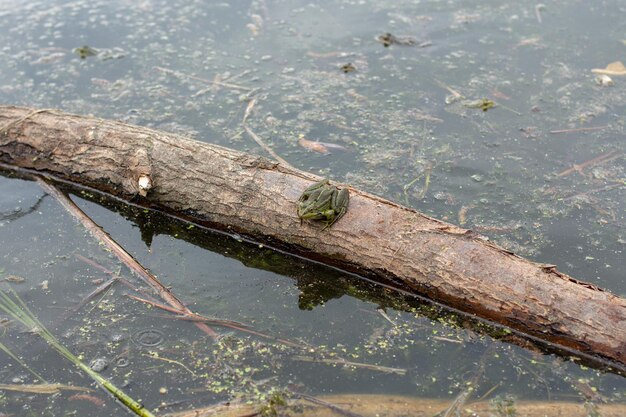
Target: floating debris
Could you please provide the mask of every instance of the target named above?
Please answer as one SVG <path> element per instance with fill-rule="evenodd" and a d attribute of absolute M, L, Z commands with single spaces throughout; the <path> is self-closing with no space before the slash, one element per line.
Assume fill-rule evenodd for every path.
<path fill-rule="evenodd" d="M 11 391 L 27 393 L 44 394 L 57 394 L 63 390 L 76 391 L 91 391 L 91 389 L 82 387 L 55 383 L 45 383 L 41 384 L 0 384 L 0 391 Z"/>
<path fill-rule="evenodd" d="M 346 151 L 347 149 L 341 145 L 330 143 L 309 140 L 301 136 L 298 141 L 299 145 L 311 151 L 317 152 L 323 154 L 327 154 L 331 153 L 331 149 L 334 150 Z"/>
<path fill-rule="evenodd" d="M 592 69 L 591 71 L 596 74 L 600 74 L 618 76 L 626 76 L 626 68 L 621 61 L 616 61 L 607 65 L 606 68 L 600 69 Z"/>
<path fill-rule="evenodd" d="M 600 74 L 595 80 L 596 84 L 600 86 L 605 87 L 613 86 L 614 84 L 613 80 L 609 76 L 605 74 Z"/>
<path fill-rule="evenodd" d="M 0 282 L 5 282 L 18 283 L 23 283 L 25 280 L 25 278 L 15 275 L 9 275 L 0 280 Z"/>
<path fill-rule="evenodd" d="M 130 362 L 128 358 L 126 357 L 121 357 L 117 359 L 115 363 L 115 367 L 119 368 L 123 368 L 129 366 L 130 364 Z"/>
<path fill-rule="evenodd" d="M 348 63 L 341 66 L 341 70 L 345 73 L 348 73 L 356 71 L 356 67 L 351 63 Z"/>
<path fill-rule="evenodd" d="M 108 366 L 108 362 L 107 359 L 103 358 L 96 358 L 90 362 L 89 366 L 93 371 L 97 372 L 101 372 L 105 370 Z"/>
<path fill-rule="evenodd" d="M 543 4 L 537 4 L 535 7 L 535 13 L 538 23 L 542 24 L 542 17 L 541 12 L 545 11 L 546 10 L 546 6 Z"/>
<path fill-rule="evenodd" d="M 323 154 L 329 154 L 330 152 L 327 147 L 323 144 L 319 142 L 312 141 L 302 138 L 300 138 L 298 142 L 301 146 L 311 151 L 314 151 Z"/>
<path fill-rule="evenodd" d="M 388 47 L 393 44 L 397 45 L 406 46 L 416 46 L 423 47 L 428 46 L 432 43 L 428 42 L 424 42 L 418 43 L 416 39 L 412 37 L 397 37 L 390 33 L 387 33 L 377 36 L 376 40 L 383 44 L 384 47 Z"/>
<path fill-rule="evenodd" d="M 70 401 L 74 401 L 78 400 L 87 401 L 93 404 L 98 407 L 102 407 L 105 406 L 105 401 L 95 396 L 87 394 L 75 394 L 67 398 Z"/>
<path fill-rule="evenodd" d="M 541 44 L 542 38 L 540 37 L 531 37 L 529 38 L 525 38 L 519 41 L 514 47 L 515 48 L 526 46 L 542 47 L 543 45 Z"/>
<path fill-rule="evenodd" d="M 120 333 L 113 333 L 109 338 L 110 341 L 114 343 L 119 343 L 125 340 L 125 336 L 124 333 L 118 332 Z"/>
<path fill-rule="evenodd" d="M 77 54 L 81 59 L 85 59 L 88 57 L 93 56 L 97 56 L 97 55 L 99 51 L 97 49 L 84 45 L 84 46 L 77 48 L 76 48 L 72 51 Z"/>
<path fill-rule="evenodd" d="M 88 57 L 97 56 L 99 59 L 104 61 L 114 59 L 120 59 L 126 57 L 126 52 L 120 48 L 104 49 L 98 49 L 85 45 L 74 49 L 73 52 L 78 55 L 81 59 L 85 59 Z"/>
<path fill-rule="evenodd" d="M 485 112 L 489 109 L 493 108 L 497 105 L 493 101 L 485 98 L 481 99 L 473 100 L 466 100 L 462 102 L 463 105 L 468 108 L 476 108 L 480 109 L 484 112 Z"/>

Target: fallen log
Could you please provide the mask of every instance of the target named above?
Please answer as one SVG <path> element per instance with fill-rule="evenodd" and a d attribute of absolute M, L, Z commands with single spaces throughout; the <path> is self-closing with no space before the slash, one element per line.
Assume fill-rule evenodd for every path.
<path fill-rule="evenodd" d="M 40 110 L 0 105 L 0 163 L 44 173 L 100 190 L 130 201 L 178 215 L 198 223 L 247 235 L 262 241 L 376 280 L 393 283 L 462 311 L 505 325 L 529 335 L 558 345 L 564 349 L 605 359 L 622 372 L 626 367 L 626 300 L 592 285 L 575 279 L 558 271 L 555 266 L 533 263 L 494 245 L 481 235 L 429 217 L 418 212 L 348 186 L 350 203 L 347 213 L 330 228 L 324 230 L 320 222 L 301 222 L 296 213 L 296 202 L 303 191 L 319 177 L 255 156 L 191 140 L 177 135 L 112 121 L 73 115 L 46 109 Z"/>

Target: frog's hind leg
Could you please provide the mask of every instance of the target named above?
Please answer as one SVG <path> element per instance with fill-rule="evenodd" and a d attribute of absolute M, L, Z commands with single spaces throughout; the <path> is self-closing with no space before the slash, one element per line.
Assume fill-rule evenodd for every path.
<path fill-rule="evenodd" d="M 322 231 L 330 227 L 336 222 L 345 214 L 347 210 L 344 208 L 342 209 L 341 209 L 339 213 L 337 213 L 333 220 L 329 221 L 326 222 L 326 224 L 322 230 Z"/>

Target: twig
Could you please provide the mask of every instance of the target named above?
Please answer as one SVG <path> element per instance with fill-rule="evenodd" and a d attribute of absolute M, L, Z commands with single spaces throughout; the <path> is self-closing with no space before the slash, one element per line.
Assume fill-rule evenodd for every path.
<path fill-rule="evenodd" d="M 608 191 L 617 188 L 622 187 L 626 187 L 626 182 L 622 183 L 620 183 L 612 184 L 598 188 L 583 192 L 576 193 L 567 197 L 563 197 L 563 201 L 568 201 L 579 197 L 585 195 L 583 196 L 587 196 L 590 194 L 594 194 L 599 192 Z"/>
<path fill-rule="evenodd" d="M 237 326 L 237 328 L 244 328 L 248 327 L 247 325 L 234 321 L 217 319 L 211 318 L 195 313 L 188 313 L 180 310 L 176 308 L 172 307 L 153 301 L 145 299 L 129 294 L 127 294 L 128 297 L 160 309 L 180 315 L 178 318 L 192 321 L 205 322 L 217 325 L 226 326 L 226 327 Z"/>
<path fill-rule="evenodd" d="M 592 159 L 584 162 L 580 164 L 574 164 L 569 168 L 560 172 L 561 173 L 556 174 L 557 177 L 562 177 L 570 174 L 576 171 L 584 175 L 583 169 L 593 166 L 599 165 L 613 160 L 619 158 L 624 155 L 619 151 L 613 150 Z"/>
<path fill-rule="evenodd" d="M 80 303 L 71 310 L 71 313 L 75 312 L 79 310 L 88 302 L 99 294 L 109 289 L 114 283 L 118 281 L 118 277 L 113 277 L 99 286 L 88 294 Z"/>
<path fill-rule="evenodd" d="M 242 123 L 245 130 L 251 136 L 254 141 L 258 144 L 267 152 L 271 155 L 278 161 L 289 168 L 293 168 L 293 166 L 286 161 L 277 154 L 268 146 L 264 143 L 262 139 L 251 130 L 247 125 L 247 120 L 253 108 L 256 103 L 256 98 L 249 101 L 245 111 Z"/>
<path fill-rule="evenodd" d="M 161 356 L 157 353 L 155 352 L 150 354 L 143 353 L 142 355 L 156 360 L 160 360 L 168 363 L 172 363 L 178 365 L 189 372 L 194 378 L 198 376 L 189 368 L 184 364 L 182 362 L 167 358 Z"/>
<path fill-rule="evenodd" d="M 217 80 L 209 80 L 199 77 L 173 70 L 161 67 L 155 66 L 154 69 L 169 74 L 173 75 L 180 78 L 183 77 L 193 79 L 205 83 L 213 85 L 218 85 L 229 88 L 244 91 L 250 91 L 253 89 L 250 88 L 230 83 Z"/>
<path fill-rule="evenodd" d="M 424 197 L 428 190 L 430 182 L 430 178 L 433 167 L 432 163 L 428 162 L 424 170 L 415 178 L 403 187 L 403 191 L 406 205 L 409 206 L 408 195 L 407 191 L 411 186 L 423 176 L 425 176 L 424 186 L 418 195 L 416 200 L 420 200 Z"/>
<path fill-rule="evenodd" d="M 57 394 L 63 390 L 72 391 L 91 392 L 94 390 L 78 386 L 66 385 L 58 383 L 47 383 L 45 384 L 0 384 L 0 390 L 14 391 L 26 393 L 45 394 Z"/>
<path fill-rule="evenodd" d="M 470 209 L 475 208 L 475 205 L 471 204 L 466 206 L 462 206 L 458 213 L 459 224 L 461 225 L 461 226 L 465 224 L 467 220 L 467 214 Z"/>
<path fill-rule="evenodd" d="M 496 105 L 517 115 L 520 116 L 523 114 L 514 109 L 508 106 L 501 104 L 501 102 L 497 102 Z"/>
<path fill-rule="evenodd" d="M 116 274 L 105 267 L 94 261 L 84 256 L 79 254 L 75 254 L 76 257 L 80 260 L 94 267 L 95 268 L 100 270 L 112 276 L 112 277 L 116 276 Z"/>
<path fill-rule="evenodd" d="M 464 343 L 460 340 L 457 340 L 449 338 L 438 336 L 433 336 L 432 339 L 436 340 L 441 341 L 458 344 L 462 344 Z"/>
<path fill-rule="evenodd" d="M 397 326 L 397 323 L 396 323 L 392 320 L 382 308 L 378 308 L 376 311 L 386 320 L 394 326 Z"/>
<path fill-rule="evenodd" d="M 251 73 L 253 71 L 249 69 L 246 69 L 240 73 L 227 78 L 225 79 L 229 82 L 238 78 L 240 78 Z"/>
<path fill-rule="evenodd" d="M 395 368 L 364 363 L 354 362 L 348 361 L 344 359 L 319 359 L 307 356 L 302 356 L 296 355 L 291 358 L 299 361 L 319 363 L 334 365 L 340 365 L 349 366 L 357 368 L 367 369 L 387 373 L 391 373 L 401 375 L 405 375 L 407 372 L 407 370 L 402 368 Z"/>
<path fill-rule="evenodd" d="M 89 314 L 102 302 L 109 292 L 111 288 L 111 286 L 108 286 L 102 290 L 103 294 L 102 295 L 93 305 L 87 312 L 87 314 Z M 115 279 L 111 279 L 111 283 L 113 283 L 113 281 L 118 281 Z"/>
<path fill-rule="evenodd" d="M 364 417 L 360 414 L 358 414 L 348 410 L 346 410 L 332 403 L 325 401 L 313 396 L 295 391 L 289 390 L 292 395 L 313 403 L 319 405 L 326 407 L 340 414 L 350 417 Z"/>
<path fill-rule="evenodd" d="M 303 348 L 304 346 L 298 344 L 284 339 L 277 338 L 249 329 L 247 325 L 245 324 L 234 321 L 209 318 L 196 313 L 189 313 L 161 304 L 157 302 L 141 298 L 133 295 L 127 294 L 128 297 L 133 299 L 150 305 L 154 307 L 159 308 L 172 313 L 179 314 L 174 318 L 203 323 L 207 323 L 219 326 L 227 327 L 268 339 L 277 341 L 286 345 L 299 348 Z"/>
<path fill-rule="evenodd" d="M 43 199 L 48 195 L 44 193 L 41 197 L 39 197 L 35 204 L 28 209 L 24 211 L 20 209 L 7 213 L 0 215 L 0 221 L 14 221 L 27 215 L 37 210 L 41 204 Z"/>
<path fill-rule="evenodd" d="M 545 10 L 545 5 L 543 4 L 536 4 L 534 10 L 535 8 L 535 13 L 538 23 L 542 24 L 542 18 L 541 11 Z"/>
<path fill-rule="evenodd" d="M 502 382 L 499 382 L 497 383 L 474 402 L 481 402 L 488 398 L 490 394 L 491 394 L 498 388 L 502 385 Z"/>
<path fill-rule="evenodd" d="M 190 314 L 195 314 L 179 300 L 161 283 L 127 252 L 94 222 L 71 200 L 54 186 L 47 183 L 39 177 L 34 177 L 39 185 L 49 194 L 53 197 L 73 216 L 82 223 L 85 228 L 104 245 L 122 262 L 147 284 L 152 288 L 170 305 L 180 310 Z M 194 324 L 205 333 L 211 337 L 216 339 L 220 336 L 205 323 L 197 322 Z"/>
<path fill-rule="evenodd" d="M 495 348 L 491 345 L 482 355 L 480 360 L 476 369 L 472 374 L 471 378 L 467 381 L 466 386 L 455 398 L 447 409 L 437 414 L 436 416 L 446 417 L 450 417 L 459 415 L 459 412 L 466 403 L 469 397 L 474 391 L 484 373 L 487 359 L 491 354 Z"/>
<path fill-rule="evenodd" d="M 554 130 L 553 130 L 548 133 L 555 134 L 572 133 L 590 131 L 601 130 L 609 127 L 609 125 L 604 125 L 606 126 L 586 127 L 568 129 Z"/>
<path fill-rule="evenodd" d="M 133 291 L 140 293 L 145 294 L 145 291 L 135 286 L 127 280 L 119 275 L 119 273 L 115 273 L 109 270 L 105 267 L 96 262 L 85 257 L 79 254 L 74 254 L 77 258 L 102 271 L 108 274 L 113 278 L 125 285 Z"/>
<path fill-rule="evenodd" d="M 465 97 L 460 93 L 441 81 L 436 79 L 435 78 L 435 82 L 441 87 L 445 89 L 451 93 L 456 99 L 461 99 Z"/>

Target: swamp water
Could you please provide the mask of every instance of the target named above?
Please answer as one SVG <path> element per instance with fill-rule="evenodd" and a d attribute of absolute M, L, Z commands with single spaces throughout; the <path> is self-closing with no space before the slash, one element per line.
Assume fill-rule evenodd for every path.
<path fill-rule="evenodd" d="M 342 181 L 482 233 L 514 252 L 626 296 L 624 119 L 626 78 L 610 74 L 611 84 L 591 71 L 626 58 L 622 1 L 612 0 L 597 5 L 574 1 L 543 5 L 535 2 L 459 1 L 186 2 L 74 1 L 12 2 L 0 0 L 0 102 L 93 115 L 166 130 L 248 152 L 264 153 L 243 129 L 244 110 L 255 100 L 246 124 L 278 154 L 296 167 Z M 574 402 L 587 415 L 602 415 L 602 403 L 625 403 L 626 381 L 621 376 L 589 368 L 570 358 L 519 347 L 508 332 L 469 320 L 421 300 L 233 236 L 211 232 L 135 207 L 117 204 L 96 194 L 73 191 L 73 200 L 196 313 L 244 323 L 267 337 L 216 325 L 221 337 L 217 343 L 192 324 L 127 297 L 150 298 L 119 282 L 82 305 L 82 301 L 113 273 L 141 288 L 141 283 L 35 184 L 6 174 L 0 178 L 0 280 L 14 291 L 68 349 L 158 415 L 229 401 L 267 404 L 269 398 L 339 394 L 376 394 L 448 401 L 465 397 L 465 410 L 478 398 L 493 405 L 484 415 L 515 415 L 513 409 L 524 401 Z M 4 319 L 1 341 L 23 364 L 0 351 L 0 383 L 7 384 L 0 392 L 0 415 L 22 416 L 123 415 L 125 410 L 30 330 Z M 42 384 L 25 366 L 47 381 L 92 389 L 49 394 L 8 390 L 22 384 Z"/>

